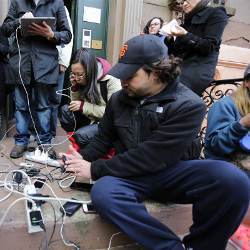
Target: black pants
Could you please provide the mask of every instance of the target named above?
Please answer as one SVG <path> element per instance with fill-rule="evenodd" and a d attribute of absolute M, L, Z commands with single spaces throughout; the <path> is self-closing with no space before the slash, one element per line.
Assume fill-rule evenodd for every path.
<path fill-rule="evenodd" d="M 96 134 L 98 130 L 98 125 L 96 124 L 90 124 L 90 119 L 89 119 L 80 112 L 73 112 L 69 110 L 68 105 L 63 105 L 65 106 L 62 106 L 59 112 L 59 120 L 61 124 L 61 127 L 67 132 L 71 132 L 75 131 L 74 135 L 73 136 L 80 147 L 83 147 L 87 145 L 92 139 Z"/>

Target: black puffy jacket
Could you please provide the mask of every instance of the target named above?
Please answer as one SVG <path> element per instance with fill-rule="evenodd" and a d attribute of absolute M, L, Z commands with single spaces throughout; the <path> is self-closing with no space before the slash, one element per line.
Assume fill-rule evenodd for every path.
<path fill-rule="evenodd" d="M 206 110 L 205 105 L 200 98 L 185 86 L 177 82 L 172 85 L 166 87 L 162 92 L 143 101 L 130 98 L 122 90 L 113 94 L 107 106 L 104 116 L 99 125 L 99 130 L 98 134 L 90 144 L 81 151 L 83 158 L 92 162 L 91 167 L 91 173 L 94 180 L 106 175 L 109 175 L 127 178 L 134 176 L 145 175 L 159 171 L 162 169 L 173 165 L 180 161 L 196 137 L 199 131 Z M 101 156 L 105 154 L 111 146 L 114 146 L 117 154 L 109 160 L 97 159 Z"/>

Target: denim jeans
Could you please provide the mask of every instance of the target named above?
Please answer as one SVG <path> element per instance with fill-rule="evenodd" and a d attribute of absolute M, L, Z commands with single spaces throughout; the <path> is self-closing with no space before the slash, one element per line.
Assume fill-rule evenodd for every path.
<path fill-rule="evenodd" d="M 52 138 L 56 136 L 56 132 L 58 116 L 58 108 L 61 102 L 62 97 L 61 93 L 62 94 L 61 90 L 63 89 L 64 83 L 65 72 L 60 72 L 58 76 L 57 85 L 55 91 L 51 91 L 49 99 L 51 104 L 51 118 L 50 122 Z M 59 91 L 57 94 L 56 91 Z"/>
<path fill-rule="evenodd" d="M 38 144 L 50 144 L 51 142 L 52 134 L 51 136 L 50 125 L 51 111 L 49 99 L 49 94 L 55 89 L 54 85 L 36 83 L 32 86 L 30 85 L 26 85 L 27 95 L 23 86 L 19 85 L 15 86 L 15 97 L 16 111 L 15 113 L 17 134 L 15 136 L 15 141 L 16 145 L 28 145 L 30 135 L 29 128 L 32 123 L 30 113 L 32 109 L 35 117 L 33 118 L 36 123 L 36 128 L 39 136 L 38 140 Z"/>

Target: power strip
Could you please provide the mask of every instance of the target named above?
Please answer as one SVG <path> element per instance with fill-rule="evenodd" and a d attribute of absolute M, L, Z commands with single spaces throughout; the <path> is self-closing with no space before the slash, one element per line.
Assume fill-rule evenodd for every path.
<path fill-rule="evenodd" d="M 31 152 L 27 152 L 25 155 L 25 159 L 31 161 L 39 163 L 46 165 L 57 167 L 61 167 L 61 164 L 56 160 L 50 158 L 48 154 L 48 152 L 41 151 L 37 148 L 35 151 Z"/>
<path fill-rule="evenodd" d="M 27 218 L 28 233 L 35 233 L 43 231 L 43 230 L 40 225 L 44 221 L 43 218 L 42 214 L 41 207 L 36 205 L 30 201 L 29 200 L 25 200 L 25 206 Z M 24 194 L 28 195 L 32 195 L 31 196 L 36 194 L 36 189 L 34 185 L 26 185 L 24 188 Z"/>

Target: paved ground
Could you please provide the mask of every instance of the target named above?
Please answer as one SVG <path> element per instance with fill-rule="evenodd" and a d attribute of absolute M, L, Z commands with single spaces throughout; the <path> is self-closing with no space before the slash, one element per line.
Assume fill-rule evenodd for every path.
<path fill-rule="evenodd" d="M 72 217 L 66 218 L 64 234 L 66 238 L 79 243 L 82 249 L 92 250 L 97 249 L 107 249 L 111 235 L 120 231 L 104 221 L 97 215 L 84 215 L 81 209 Z M 10 209 L 0 229 L 0 244 L 3 245 L 5 250 L 31 250 L 38 249 L 45 244 L 45 237 L 44 233 L 28 234 L 27 231 L 24 201 L 20 201 Z M 151 203 L 146 205 L 151 213 L 165 223 L 177 233 L 181 235 L 186 233 L 191 222 L 191 206 L 163 206 Z M 19 164 L 25 161 L 25 159 L 12 160 L 8 158 L 9 153 L 13 145 L 13 139 L 10 136 L 1 143 L 0 171 L 8 171 L 20 168 Z M 88 193 L 73 191 L 66 188 L 63 192 L 58 185 L 58 181 L 50 182 L 46 182 L 51 186 L 58 197 L 69 198 L 73 197 L 80 200 L 89 200 Z M 57 221 L 55 231 L 50 249 L 54 250 L 63 249 L 71 249 L 63 244 L 59 233 L 61 224 L 60 217 L 61 216 L 58 202 L 52 202 L 55 208 Z M 128 250 L 140 250 L 144 249 L 134 243 L 123 234 L 118 234 L 112 241 L 112 245 L 111 249 Z M 42 208 L 48 236 L 50 236 L 53 230 L 54 220 L 54 213 L 48 202 Z M 63 142 L 65 139 L 64 133 L 60 129 L 55 142 L 61 145 L 54 146 L 57 152 L 65 152 L 69 142 Z M 12 194 L 9 199 L 0 203 L 0 221 L 8 206 L 14 202 L 18 198 L 22 195 Z M 35 168 L 40 169 L 43 174 L 48 175 L 53 168 L 46 168 L 42 165 L 35 163 Z M 0 200 L 8 194 L 2 187 L 0 190 Z M 45 187 L 42 193 L 52 195 L 49 189 Z M 0 172 L 0 181 L 4 180 L 6 174 Z M 227 250 L 234 250 L 235 248 L 228 246 Z M 60 177 L 60 172 L 53 177 Z"/>

